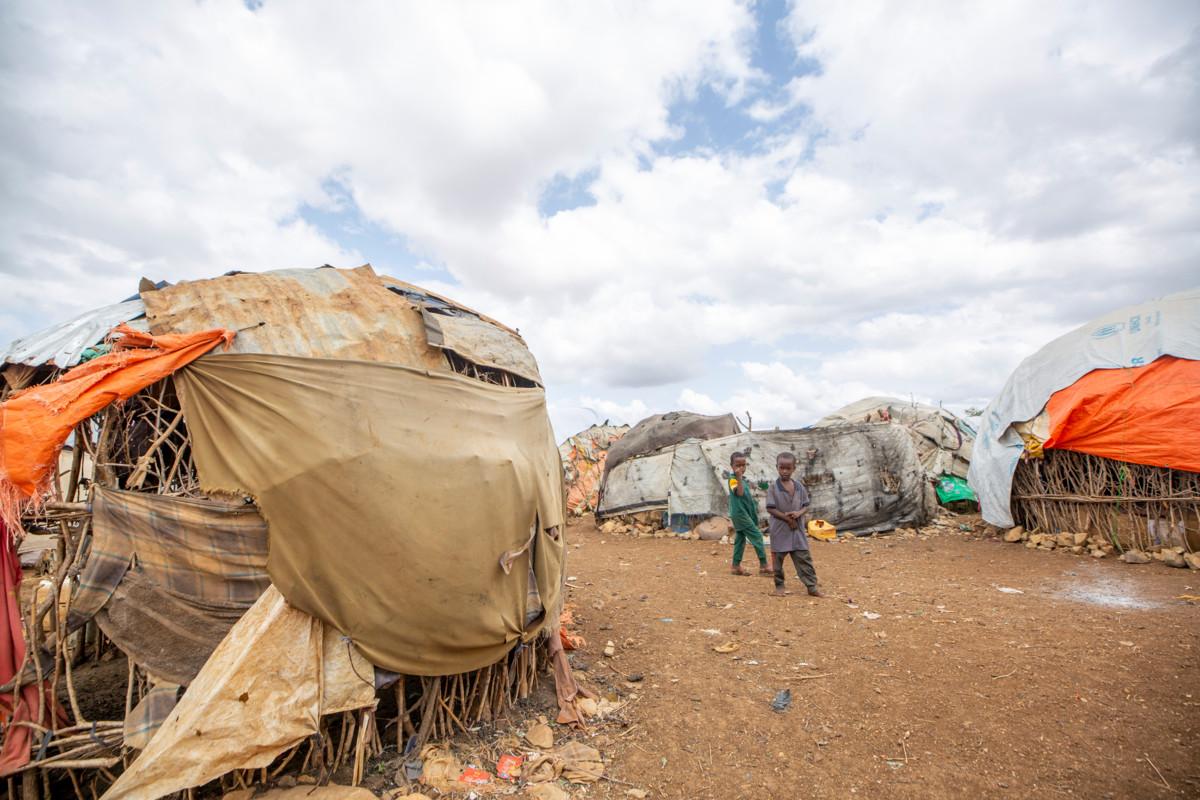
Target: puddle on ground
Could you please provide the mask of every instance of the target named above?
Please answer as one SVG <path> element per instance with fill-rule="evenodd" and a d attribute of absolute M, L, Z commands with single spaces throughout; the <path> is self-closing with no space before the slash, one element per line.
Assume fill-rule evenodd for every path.
<path fill-rule="evenodd" d="M 1076 574 L 1066 588 L 1054 593 L 1057 598 L 1111 608 L 1144 610 L 1163 607 L 1161 603 L 1146 598 L 1140 594 L 1134 581 L 1097 575 Z"/>

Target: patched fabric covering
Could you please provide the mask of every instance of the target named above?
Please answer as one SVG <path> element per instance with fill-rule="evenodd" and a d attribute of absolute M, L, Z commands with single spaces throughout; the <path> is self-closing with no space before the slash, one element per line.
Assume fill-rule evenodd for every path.
<path fill-rule="evenodd" d="M 210 493 L 241 492 L 255 496 L 271 528 L 268 572 L 288 602 L 343 631 L 376 666 L 408 675 L 444 675 L 471 671 L 496 662 L 520 641 L 531 639 L 554 614 L 544 613 L 528 626 L 528 568 L 532 564 L 543 609 L 557 611 L 561 596 L 563 546 L 559 533 L 564 518 L 561 466 L 541 390 L 494 386 L 451 374 L 431 373 L 389 364 L 269 355 L 231 354 L 209 358 L 177 377 L 202 488 Z M 500 564 L 505 553 L 521 549 L 537 524 L 533 545 L 505 571 Z"/>

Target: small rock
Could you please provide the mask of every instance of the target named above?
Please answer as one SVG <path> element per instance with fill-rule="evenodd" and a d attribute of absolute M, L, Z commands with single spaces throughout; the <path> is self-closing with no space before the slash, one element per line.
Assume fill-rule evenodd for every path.
<path fill-rule="evenodd" d="M 1200 553 L 1187 553 L 1183 555 L 1186 564 L 1192 569 L 1200 570 Z"/>
<path fill-rule="evenodd" d="M 295 776 L 291 775 L 283 775 L 278 780 L 277 785 L 282 788 L 291 788 L 297 786 L 297 780 Z"/>
<path fill-rule="evenodd" d="M 1064 547 L 1072 547 L 1075 543 L 1074 533 L 1061 533 L 1057 535 L 1055 542 L 1057 546 Z"/>
<path fill-rule="evenodd" d="M 640 800 L 648 797 L 648 793 L 646 790 L 634 788 L 630 788 L 625 791 L 625 795 Z"/>
<path fill-rule="evenodd" d="M 1134 564 L 1146 564 L 1152 561 L 1151 557 L 1144 552 L 1136 550 L 1128 550 L 1121 556 L 1121 560 L 1127 563 Z"/>
<path fill-rule="evenodd" d="M 615 655 L 615 645 L 613 641 L 609 640 L 606 644 L 603 650 L 603 656 L 610 658 Z"/>
<path fill-rule="evenodd" d="M 1017 526 L 1010 529 L 1004 534 L 1004 541 L 1010 543 L 1015 543 L 1021 541 L 1025 530 L 1022 526 Z"/>
<path fill-rule="evenodd" d="M 1085 545 L 1089 537 L 1089 535 L 1085 532 L 1076 532 L 1073 537 L 1073 541 L 1075 546 L 1080 546 Z"/>
<path fill-rule="evenodd" d="M 1083 553 L 1085 548 L 1081 545 L 1076 545 L 1071 548 L 1071 552 L 1074 554 L 1079 555 Z"/>
<path fill-rule="evenodd" d="M 1092 557 L 1097 559 L 1106 557 L 1107 554 L 1101 549 L 1094 549 L 1090 553 Z"/>
<path fill-rule="evenodd" d="M 1033 549 L 1037 548 L 1037 544 L 1031 539 L 1025 542 L 1026 549 Z"/>
<path fill-rule="evenodd" d="M 1161 559 L 1163 563 L 1169 566 L 1177 568 L 1186 568 L 1188 565 L 1184 557 L 1180 554 L 1171 550 L 1161 551 L 1162 555 Z"/>

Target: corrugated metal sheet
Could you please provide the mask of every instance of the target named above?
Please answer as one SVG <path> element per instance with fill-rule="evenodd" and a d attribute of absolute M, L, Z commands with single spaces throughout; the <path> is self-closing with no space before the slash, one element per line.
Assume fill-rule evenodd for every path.
<path fill-rule="evenodd" d="M 135 299 L 92 310 L 70 320 L 13 342 L 0 359 L 0 363 L 15 363 L 33 366 L 49 364 L 64 368 L 77 364 L 84 350 L 101 342 L 112 329 L 122 322 L 130 322 L 134 327 L 145 330 L 146 321 L 139 319 L 146 312 L 141 299 Z"/>
<path fill-rule="evenodd" d="M 426 311 L 424 315 L 427 335 L 430 344 L 456 353 L 465 359 L 481 366 L 497 368 L 527 379 L 541 386 L 542 381 L 536 361 L 519 336 L 505 328 L 497 327 L 477 317 L 465 313 L 453 315 L 434 313 Z"/>
<path fill-rule="evenodd" d="M 224 327 L 239 331 L 233 343 L 232 352 L 263 353 L 395 363 L 436 371 L 450 371 L 443 354 L 428 345 L 419 308 L 406 298 L 387 289 L 368 264 L 354 269 L 318 268 L 235 274 L 204 280 L 184 282 L 143 295 L 151 332 L 157 335 Z"/>

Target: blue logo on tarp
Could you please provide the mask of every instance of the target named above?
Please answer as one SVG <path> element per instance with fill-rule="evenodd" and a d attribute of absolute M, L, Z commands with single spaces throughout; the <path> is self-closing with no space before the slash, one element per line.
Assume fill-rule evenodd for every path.
<path fill-rule="evenodd" d="M 1105 325 L 1098 328 L 1091 334 L 1093 338 L 1107 338 L 1115 335 L 1122 331 L 1125 327 L 1124 323 L 1118 322 Z"/>

